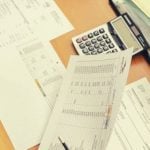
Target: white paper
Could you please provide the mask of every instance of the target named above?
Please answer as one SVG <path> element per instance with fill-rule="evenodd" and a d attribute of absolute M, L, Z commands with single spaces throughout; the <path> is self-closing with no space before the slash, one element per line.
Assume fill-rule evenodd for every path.
<path fill-rule="evenodd" d="M 40 91 L 29 73 L 17 50 L 12 47 L 10 47 L 6 49 L 0 49 L 0 66 L 1 70 L 0 77 L 0 119 L 2 122 L 14 146 L 15 150 L 23 150 L 33 146 L 39 143 L 47 121 L 49 114 L 50 110 L 48 105 Z"/>
<path fill-rule="evenodd" d="M 117 149 L 122 150 L 149 150 L 150 148 L 150 84 L 146 78 L 142 78 L 142 79 L 132 83 L 126 87 L 123 98 L 119 113 L 117 117 L 117 118 L 114 129 L 111 136 L 110 141 L 108 145 L 107 150 Z"/>
<path fill-rule="evenodd" d="M 149 4 L 150 1 L 148 0 L 141 0 L 143 1 L 139 0 L 132 0 L 141 10 L 142 11 L 146 14 L 144 15 L 147 15 L 150 19 L 150 2 Z"/>
<path fill-rule="evenodd" d="M 1 83 L 0 90 L 3 86 L 5 93 L 0 94 L 0 108 L 3 107 L 3 109 L 0 109 L 0 119 L 4 125 L 9 136 L 16 150 L 20 150 L 28 148 L 37 144 L 40 142 L 40 138 L 48 116 L 52 110 L 62 81 L 62 77 L 65 71 L 64 67 L 53 48 L 48 41 L 69 31 L 73 29 L 72 25 L 70 23 L 59 8 L 54 1 L 40 0 L 34 0 L 30 1 L 26 0 L 1 0 L 0 3 L 0 52 L 1 58 L 0 63 L 2 72 L 0 78 Z M 23 83 L 22 82 L 26 84 L 21 88 L 19 83 Z M 14 80 L 13 82 L 9 82 L 6 80 Z M 11 113 L 10 117 L 7 112 Z M 13 72 L 13 68 L 14 68 L 16 72 Z M 18 102 L 21 98 L 21 103 Z M 11 104 L 9 101 L 11 97 Z M 26 78 L 24 76 L 27 74 Z M 4 116 L 7 114 L 7 117 Z M 13 123 L 10 121 L 13 120 Z M 12 90 L 9 88 L 10 86 Z M 36 102 L 37 96 L 38 98 Z"/>
<path fill-rule="evenodd" d="M 12 45 L 14 45 L 19 42 L 23 42 L 29 38 L 33 39 L 35 33 L 40 38 L 47 41 L 51 40 L 67 32 L 72 31 L 73 27 L 69 21 L 67 19 L 63 13 L 53 0 L 34 0 L 30 1 L 26 0 L 1 0 L 0 3 L 0 22 L 1 26 L 0 31 L 0 48 L 5 47 Z"/>
<path fill-rule="evenodd" d="M 4 66 L 8 67 L 7 73 L 5 70 L 3 76 L 5 76 L 5 80 L 10 80 L 8 74 L 12 75 L 10 71 L 11 65 L 14 66 L 17 71 L 13 78 L 17 80 L 19 76 L 22 78 L 17 81 L 19 83 L 21 79 L 26 81 L 27 80 L 21 77 L 19 72 L 21 72 L 21 76 L 26 71 L 32 78 L 30 85 L 33 81 L 35 88 L 36 85 L 36 88 L 44 98 L 42 98 L 43 102 L 36 101 L 38 103 L 34 105 L 35 101 L 29 96 L 29 103 L 26 99 L 22 99 L 22 103 L 24 101 L 26 107 L 23 109 L 24 106 L 20 104 L 16 107 L 20 107 L 14 113 L 10 111 L 13 115 L 5 119 L 5 115 L 0 118 L 2 121 L 12 142 L 16 149 L 21 149 L 28 148 L 37 144 L 40 142 L 40 137 L 42 134 L 43 124 L 48 120 L 43 120 L 50 115 L 53 108 L 55 104 L 56 98 L 58 94 L 63 77 L 63 75 L 65 72 L 65 68 L 56 53 L 52 46 L 48 42 L 44 42 L 38 39 L 30 40 L 30 36 L 29 39 L 27 37 L 25 41 L 28 41 L 21 44 L 15 43 L 19 45 L 8 48 L 2 49 L 0 53 L 3 59 L 0 61 L 2 69 L 1 68 L 2 73 Z M 17 127 L 17 123 L 13 124 L 9 122 L 4 122 L 8 119 L 10 122 L 12 116 L 13 118 L 17 117 L 18 121 L 22 123 L 22 129 L 21 127 L 22 132 L 19 135 L 15 132 L 18 132 Z M 41 105 L 41 110 L 43 106 L 43 108 L 46 112 L 48 106 L 49 110 L 48 113 L 43 114 L 42 119 L 37 118 L 38 112 L 38 107 L 34 110 L 35 105 Z M 7 87 L 12 86 L 9 82 L 5 84 L 3 82 L 2 86 L 6 88 L 5 91 L 8 88 L 8 93 L 12 91 Z M 28 114 L 32 113 L 31 117 L 33 120 L 27 120 L 23 117 L 30 115 Z M 9 107 L 5 106 L 0 104 L 5 110 L 9 112 Z M 32 125 L 32 121 L 34 125 L 36 122 L 39 126 L 35 131 L 35 126 Z M 27 105 L 34 109 L 27 112 Z M 23 88 L 24 93 L 22 93 L 22 97 L 27 94 Z M 35 132 L 33 131 L 37 132 L 33 137 L 31 132 Z M 4 114 L 3 110 L 0 109 L 0 113 Z M 48 105 L 44 107 L 42 103 L 46 104 Z M 15 103 L 12 96 L 12 103 Z M 35 116 L 38 120 L 34 121 Z M 4 100 L 0 99 L 2 104 Z M 21 88 L 18 84 L 17 88 Z M 26 127 L 29 121 L 29 124 L 27 128 Z M 16 93 L 17 95 L 17 89 L 15 89 Z M 5 59 L 4 64 L 2 61 Z M 1 77 L 0 80 L 4 80 Z M 32 111 L 36 111 L 33 114 Z M 29 80 L 26 84 L 28 85 Z M 0 97 L 3 96 L 1 93 Z M 4 57 L 2 56 L 4 52 Z M 23 69 L 21 68 L 23 64 Z M 15 106 L 12 107 L 15 109 Z M 25 135 L 22 133 L 26 133 Z M 9 58 L 11 61 L 10 63 Z M 34 93 L 33 94 L 35 97 Z M 25 137 L 25 142 L 24 140 Z M 18 145 L 19 142 L 19 147 Z"/>
<path fill-rule="evenodd" d="M 72 24 L 69 21 L 65 16 L 63 13 L 53 0 L 31 0 L 33 1 L 25 0 L 15 0 L 17 5 L 18 5 L 24 15 L 28 20 L 28 21 L 33 29 L 42 39 L 49 40 L 53 39 L 63 34 L 72 30 L 73 28 Z"/>
<path fill-rule="evenodd" d="M 72 56 L 69 65 L 68 70 L 63 82 L 55 107 L 51 116 L 46 130 L 39 149 L 42 150 L 59 150 L 64 149 L 58 138 L 59 136 L 67 144 L 69 149 L 72 150 L 80 149 L 85 150 L 103 150 L 107 142 L 115 120 L 119 106 L 120 101 L 123 90 L 127 77 L 131 59 L 132 49 L 125 51 L 121 53 L 117 53 L 114 55 L 110 54 L 110 55 L 84 56 Z"/>
<path fill-rule="evenodd" d="M 45 98 L 45 99 L 50 107 L 51 112 L 53 108 L 61 85 L 63 78 L 63 76 L 66 70 L 60 59 L 57 55 L 55 51 L 52 46 L 48 42 L 44 42 L 39 40 L 36 40 L 17 46 L 17 49 L 20 54 L 20 55 L 27 67 L 34 80 Z"/>

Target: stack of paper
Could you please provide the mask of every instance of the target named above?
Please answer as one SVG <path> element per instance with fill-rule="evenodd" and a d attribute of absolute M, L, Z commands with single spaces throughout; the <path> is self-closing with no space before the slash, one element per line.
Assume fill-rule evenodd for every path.
<path fill-rule="evenodd" d="M 60 59 L 57 55 L 53 48 L 49 43 L 50 40 L 67 32 L 73 29 L 72 25 L 70 23 L 60 9 L 53 0 L 34 0 L 30 1 L 26 0 L 0 0 L 0 21 L 1 25 L 0 32 L 0 64 L 1 68 L 0 81 L 0 119 L 4 126 L 12 143 L 14 146 L 15 150 L 20 150 L 29 148 L 39 143 L 50 113 L 52 111 L 62 80 L 65 69 Z"/>
<path fill-rule="evenodd" d="M 150 19 L 150 9 L 149 0 L 141 0 L 143 1 L 139 0 L 132 0 L 141 10 L 142 11 L 146 14 L 144 15 L 147 15 Z"/>

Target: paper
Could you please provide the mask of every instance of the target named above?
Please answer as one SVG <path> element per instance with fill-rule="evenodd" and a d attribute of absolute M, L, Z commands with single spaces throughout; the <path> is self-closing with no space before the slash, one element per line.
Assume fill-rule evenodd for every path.
<path fill-rule="evenodd" d="M 21 150 L 26 149 L 35 145 L 39 143 L 44 130 L 46 125 L 50 110 L 48 105 L 40 91 L 29 73 L 19 54 L 17 50 L 12 47 L 8 47 L 4 49 L 0 49 L 0 66 L 1 70 L 0 77 L 0 92 L 1 90 L 0 97 L 0 119 L 2 122 L 7 132 L 10 139 L 14 146 L 15 150 Z"/>
<path fill-rule="evenodd" d="M 26 149 L 39 143 L 48 116 L 52 110 L 62 81 L 62 77 L 65 71 L 64 67 L 53 48 L 48 41 L 67 32 L 71 31 L 73 27 L 53 0 L 34 0 L 30 1 L 26 0 L 0 0 L 0 22 L 1 26 L 0 31 L 0 58 L 1 72 L 0 79 L 1 83 L 0 88 L 3 93 L 0 96 L 0 112 L 0 118 L 16 150 Z"/>
<path fill-rule="evenodd" d="M 83 150 L 103 150 L 106 146 L 108 140 L 119 108 L 119 105 L 124 86 L 126 81 L 131 59 L 132 51 L 131 49 L 125 51 L 121 53 L 112 54 L 108 55 L 86 56 L 72 56 L 68 68 L 67 73 L 65 77 L 56 103 L 40 146 L 39 150 L 63 150 L 63 147 L 59 140 L 59 136 L 65 142 L 70 150 L 82 149 Z"/>
<path fill-rule="evenodd" d="M 63 13 L 53 0 L 31 0 L 33 1 L 25 0 L 15 0 L 16 4 L 20 9 L 24 15 L 27 19 L 33 29 L 42 39 L 49 40 L 53 39 L 63 34 L 72 30 L 73 28 L 73 27 L 69 21 L 65 16 Z"/>
<path fill-rule="evenodd" d="M 39 101 L 35 105 L 41 105 L 40 109 L 34 107 L 35 99 L 32 102 L 32 94 L 31 99 L 29 93 L 29 102 L 23 98 L 21 102 L 25 101 L 26 107 L 23 109 L 24 106 L 20 106 L 21 104 L 18 105 L 19 109 L 16 109 L 16 112 L 12 111 L 12 115 L 8 118 L 4 116 L 0 117 L 4 125 L 7 129 L 8 134 L 15 148 L 19 150 L 21 149 L 28 148 L 37 144 L 40 142 L 40 137 L 42 134 L 43 124 L 47 121 L 46 117 L 50 115 L 55 103 L 62 81 L 63 75 L 65 72 L 65 67 L 64 67 L 52 46 L 47 42 L 40 40 L 34 35 L 35 39 L 31 40 L 31 38 L 26 38 L 26 42 L 16 42 L 16 46 L 8 47 L 8 45 L 5 49 L 1 49 L 0 53 L 2 58 L 6 60 L 4 64 L 1 60 L 0 62 L 2 67 L 1 71 L 3 71 L 4 65 L 8 71 L 4 71 L 5 80 L 9 80 L 9 74 L 14 76 L 14 85 L 21 71 L 23 76 L 24 69 L 33 79 L 29 82 L 34 83 L 34 88 L 38 89 L 41 95 L 38 99 L 42 98 L 43 102 Z M 17 134 L 18 130 L 17 128 L 18 124 L 16 123 L 12 124 L 11 122 L 5 122 L 5 120 L 11 120 L 11 117 L 17 117 L 17 121 L 22 123 L 21 133 L 19 135 Z M 47 107 L 49 110 L 47 113 L 43 114 L 42 119 L 40 119 L 40 115 L 38 112 L 41 108 L 47 110 Z M 12 64 L 17 71 L 15 75 L 9 73 Z M 4 83 L 0 86 L 5 86 L 5 88 L 12 86 L 14 86 L 13 83 L 9 83 L 4 84 Z M 29 120 L 24 119 L 24 117 L 29 115 L 31 113 L 32 113 L 31 117 L 33 120 L 29 119 Z M 3 109 L 10 111 L 6 105 L 2 105 Z M 36 125 L 32 126 L 32 121 L 39 125 L 35 131 Z M 21 76 L 17 82 L 19 82 L 24 79 L 26 83 L 26 78 L 25 79 Z M 34 131 L 37 132 L 34 136 L 30 136 L 30 133 Z M 16 104 L 18 100 L 17 98 L 15 102 L 12 96 L 12 103 Z M 5 99 L 1 99 L 2 94 L 0 94 L 1 104 Z M 23 87 L 24 92 L 22 96 L 26 95 L 26 91 Z M 7 93 L 11 92 L 11 89 L 8 88 Z M 27 133 L 25 135 L 27 139 L 23 140 L 25 138 L 23 133 Z M 21 88 L 21 85 L 17 85 L 17 88 Z M 3 51 L 4 51 L 6 52 L 3 58 Z M 29 106 L 30 110 L 28 113 L 27 111 Z M 17 96 L 17 89 L 14 89 L 16 93 Z M 16 64 L 13 62 L 16 58 Z M 37 119 L 35 122 L 34 119 L 35 116 Z M 43 104 L 48 105 L 43 107 Z M 15 104 L 12 108 L 15 109 Z M 29 121 L 29 124 L 27 128 L 26 127 Z M 10 54 L 14 52 L 14 55 Z M 23 64 L 23 70 L 21 68 Z M 27 87 L 29 81 L 27 81 Z M 32 93 L 35 96 L 36 93 Z M 9 61 L 10 58 L 12 62 Z M 2 114 L 4 113 L 2 109 Z M 41 114 L 42 112 L 44 110 L 41 110 Z M 32 111 L 35 111 L 33 114 Z M 39 114 L 39 117 L 36 116 Z M 21 120 L 20 117 L 23 117 Z M 7 100 L 9 100 L 10 96 Z M 3 80 L 3 78 L 0 79 Z M 1 114 L 1 108 L 0 111 Z M 37 115 L 36 113 L 37 110 Z M 18 145 L 19 142 L 19 147 Z M 33 106 L 33 110 L 32 109 Z"/>
<path fill-rule="evenodd" d="M 110 141 L 108 145 L 107 150 L 117 149 L 122 150 L 149 150 L 150 148 L 150 93 L 149 95 L 150 89 L 150 83 L 146 80 L 148 79 L 144 78 L 132 83 L 126 87 L 121 106 L 119 113 L 117 117 L 114 129 L 111 136 Z"/>
<path fill-rule="evenodd" d="M 23 42 L 25 42 L 30 37 L 31 40 L 35 38 L 34 35 L 39 35 L 37 36 L 43 40 L 48 41 L 49 41 L 67 32 L 72 31 L 73 27 L 53 0 L 34 0 L 30 1 L 26 0 L 1 0 L 0 3 L 0 21 L 1 25 L 0 32 L 0 48 L 5 47 Z"/>
<path fill-rule="evenodd" d="M 55 102 L 57 96 L 63 79 L 63 75 L 65 72 L 66 71 L 60 59 L 57 55 L 55 51 L 51 45 L 47 42 L 48 43 L 39 40 L 36 40 L 17 46 L 17 49 L 28 70 L 32 76 L 38 87 L 45 98 L 45 99 L 50 107 L 51 112 L 54 106 Z"/>
<path fill-rule="evenodd" d="M 150 6 L 149 3 L 150 5 L 149 0 L 141 0 L 143 1 L 139 0 L 132 0 L 145 14 L 146 15 L 150 18 Z"/>

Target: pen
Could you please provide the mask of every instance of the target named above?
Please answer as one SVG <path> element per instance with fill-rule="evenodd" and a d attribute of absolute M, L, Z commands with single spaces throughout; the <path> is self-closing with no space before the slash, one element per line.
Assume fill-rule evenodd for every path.
<path fill-rule="evenodd" d="M 58 138 L 60 142 L 63 146 L 65 150 L 69 150 L 69 149 L 65 142 L 62 141 L 60 137 L 58 137 Z"/>

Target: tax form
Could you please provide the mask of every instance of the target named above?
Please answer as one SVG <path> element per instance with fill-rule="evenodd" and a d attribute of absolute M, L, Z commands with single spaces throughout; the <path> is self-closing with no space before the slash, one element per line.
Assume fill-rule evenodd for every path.
<path fill-rule="evenodd" d="M 41 150 L 62 150 L 64 149 L 60 140 L 64 141 L 70 150 L 102 150 L 105 148 L 117 114 L 123 91 L 126 81 L 129 69 L 131 58 L 132 48 L 121 53 L 106 55 L 84 56 L 72 56 L 70 61 L 66 75 L 64 78 L 53 112 L 51 116 L 46 130 L 39 148 Z"/>
<path fill-rule="evenodd" d="M 143 78 L 130 84 L 126 86 L 123 98 L 121 104 L 120 110 L 117 117 L 114 129 L 111 136 L 107 149 L 108 150 L 116 149 L 123 150 L 149 150 L 150 148 L 150 92 L 150 84 L 146 78 Z"/>

